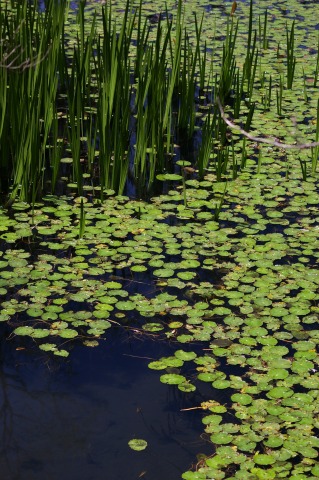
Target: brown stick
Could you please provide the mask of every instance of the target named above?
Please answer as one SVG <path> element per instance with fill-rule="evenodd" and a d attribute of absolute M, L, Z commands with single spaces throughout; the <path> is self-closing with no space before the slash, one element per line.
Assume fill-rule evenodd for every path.
<path fill-rule="evenodd" d="M 262 143 L 277 147 L 284 149 L 297 149 L 297 150 L 313 148 L 319 146 L 319 142 L 315 142 L 299 144 L 298 143 L 294 144 L 287 144 L 280 141 L 274 138 L 269 138 L 257 137 L 249 133 L 231 121 L 226 115 L 224 111 L 219 98 L 217 98 L 216 102 L 220 111 L 221 116 L 224 121 L 232 130 L 236 129 L 243 135 L 252 141 L 258 143 Z"/>

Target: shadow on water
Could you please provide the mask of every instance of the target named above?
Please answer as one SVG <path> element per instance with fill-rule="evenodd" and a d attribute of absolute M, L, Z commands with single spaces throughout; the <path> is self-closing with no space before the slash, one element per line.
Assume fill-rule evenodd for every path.
<path fill-rule="evenodd" d="M 14 341 L 3 340 L 1 347 L 0 400 L 0 462 L 1 480 L 132 480 L 141 478 L 145 480 L 177 480 L 186 469 L 196 462 L 196 454 L 200 451 L 208 453 L 210 446 L 200 439 L 201 428 L 201 414 L 196 411 L 179 411 L 202 401 L 196 392 L 187 396 L 174 387 L 160 384 L 158 372 L 148 370 L 147 365 L 151 358 L 172 354 L 172 348 L 166 343 L 123 338 L 123 334 L 114 332 L 99 348 L 75 347 L 68 360 L 53 360 L 39 354 L 38 350 L 17 350 Z M 148 441 L 148 448 L 142 452 L 132 451 L 128 446 L 128 441 L 133 438 L 142 438 Z"/>

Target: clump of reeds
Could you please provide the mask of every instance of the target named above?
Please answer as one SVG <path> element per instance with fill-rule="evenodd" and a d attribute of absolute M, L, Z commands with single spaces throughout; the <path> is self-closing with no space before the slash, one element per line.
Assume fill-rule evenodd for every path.
<path fill-rule="evenodd" d="M 231 104 L 232 118 L 241 118 L 244 98 L 247 109 L 242 124 L 247 132 L 252 126 L 256 103 L 252 99 L 256 82 L 256 69 L 258 61 L 257 34 L 253 27 L 253 4 L 251 0 L 248 24 L 246 55 L 242 69 L 237 66 L 235 54 L 238 26 L 234 16 L 229 18 L 220 64 L 214 64 L 214 55 L 208 60 L 206 46 L 201 44 L 202 22 L 195 17 L 195 39 L 191 42 L 184 24 L 182 1 L 178 3 L 174 19 L 167 10 L 160 14 L 155 28 L 142 14 L 142 4 L 133 9 L 128 1 L 124 14 L 118 25 L 111 7 L 105 6 L 102 12 L 102 33 L 96 28 L 97 16 L 93 18 L 89 32 L 85 28 L 85 2 L 80 2 L 76 19 L 78 30 L 72 49 L 68 48 L 66 21 L 69 13 L 67 3 L 47 0 L 45 12 L 38 12 L 35 2 L 10 2 L 0 6 L 0 190 L 7 193 L 10 203 L 16 198 L 33 202 L 41 195 L 45 186 L 53 191 L 62 172 L 82 196 L 88 185 L 103 197 L 103 191 L 110 188 L 123 194 L 129 178 L 145 190 L 153 183 L 157 173 L 174 170 L 173 154 L 180 135 L 186 142 L 193 142 L 196 135 L 198 145 L 193 162 L 201 178 L 212 164 L 219 180 L 230 174 L 235 178 L 238 170 L 245 167 L 245 154 L 238 160 L 234 153 L 234 140 L 229 137 L 226 124 L 214 104 L 218 100 L 223 105 Z M 287 32 L 287 89 L 292 87 L 295 68 L 294 24 Z M 260 87 L 266 93 L 262 96 L 264 112 L 271 107 L 272 77 L 266 88 L 264 73 L 260 72 Z M 259 38 L 263 49 L 267 49 L 267 10 L 261 22 L 259 18 Z M 282 115 L 283 81 L 281 77 L 276 96 L 277 114 Z M 206 117 L 198 115 L 198 98 L 204 91 L 207 98 Z M 65 160 L 69 161 L 70 169 L 66 169 Z M 314 83 L 318 76 L 318 60 Z"/>

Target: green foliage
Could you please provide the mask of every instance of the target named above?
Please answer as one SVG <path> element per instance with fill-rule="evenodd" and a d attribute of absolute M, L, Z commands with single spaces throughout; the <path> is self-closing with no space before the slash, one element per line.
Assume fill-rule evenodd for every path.
<path fill-rule="evenodd" d="M 240 119 L 245 128 L 293 141 L 313 135 L 318 142 L 317 62 L 305 63 L 301 85 L 294 37 L 300 34 L 277 16 L 288 48 L 282 58 L 278 38 L 269 38 L 270 7 L 254 20 L 252 4 L 241 6 L 247 21 L 223 19 L 227 39 L 220 48 L 212 48 L 213 67 L 207 65 L 208 50 L 202 51 L 200 43 L 207 33 L 205 21 L 194 20 L 194 41 L 184 28 L 183 7 L 179 2 L 175 20 L 171 20 L 168 10 L 152 28 L 142 12 L 142 3 L 134 12 L 127 6 L 117 25 L 114 11 L 107 5 L 100 16 L 94 13 L 88 31 L 83 1 L 74 24 L 77 34 L 70 38 L 63 4 L 52 14 L 52 3 L 48 2 L 48 13 L 40 14 L 25 3 L 12 11 L 0 9 L 1 57 L 26 42 L 14 64 L 0 67 L 0 167 L 9 171 L 11 210 L 0 209 L 0 293 L 1 299 L 0 322 L 7 322 L 22 345 L 28 336 L 44 352 L 66 358 L 71 344 L 80 343 L 94 348 L 110 328 L 137 328 L 144 335 L 181 344 L 173 355 L 152 361 L 148 366 L 159 374 L 162 382 L 187 394 L 206 383 L 209 398 L 192 408 L 201 411 L 205 432 L 214 446 L 214 455 L 200 459 L 196 471 L 183 473 L 183 479 L 234 478 L 242 479 L 317 478 L 318 474 L 318 273 L 318 187 L 316 183 L 318 148 L 288 158 L 271 145 L 256 153 L 256 145 L 235 130 L 230 134 L 214 103 L 214 95 L 220 95 L 226 114 Z M 124 197 L 126 179 L 131 173 L 142 190 L 156 179 L 165 182 L 165 192 L 147 202 Z M 48 177 L 54 190 L 62 173 L 79 194 L 76 198 L 48 195 L 40 203 L 34 202 Z M 192 163 L 172 160 L 179 129 L 190 142 L 198 137 L 198 149 Z M 149 286 L 146 294 L 132 293 L 132 286 L 142 281 Z M 147 443 L 136 438 L 131 448 L 143 450 Z M 290 135 L 292 114 L 300 117 Z M 307 98 L 297 92 L 307 84 Z M 222 389 L 228 401 L 218 402 Z M 86 200 L 87 190 L 92 193 L 93 201 Z M 1 176 L 1 189 L 5 190 L 5 178 Z"/>

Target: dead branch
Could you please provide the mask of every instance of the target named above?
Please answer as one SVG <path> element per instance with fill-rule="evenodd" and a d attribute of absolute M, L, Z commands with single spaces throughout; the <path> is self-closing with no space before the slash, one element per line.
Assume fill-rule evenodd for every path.
<path fill-rule="evenodd" d="M 217 98 L 216 102 L 220 111 L 221 116 L 224 121 L 232 130 L 236 130 L 238 131 L 247 138 L 254 142 L 259 143 L 263 143 L 272 146 L 287 150 L 290 149 L 295 149 L 297 150 L 314 148 L 319 146 L 319 142 L 302 143 L 300 144 L 297 143 L 293 144 L 287 144 L 280 141 L 275 138 L 267 138 L 259 137 L 252 135 L 230 120 L 226 115 L 219 98 Z"/>
<path fill-rule="evenodd" d="M 2 59 L 0 63 L 0 68 L 4 68 L 10 70 L 19 70 L 23 71 L 29 68 L 34 67 L 40 63 L 48 56 L 51 46 L 49 46 L 45 54 L 41 58 L 39 55 L 35 57 L 35 59 L 31 61 L 30 58 L 27 58 L 21 62 L 17 64 L 16 63 L 19 58 L 23 54 L 23 49 L 18 53 L 19 46 L 15 46 L 7 53 L 3 54 Z M 19 31 L 25 21 L 23 20 L 13 33 L 16 35 Z M 0 45 L 3 45 L 6 39 L 0 39 Z M 12 56 L 16 53 L 15 57 L 13 59 Z"/>

